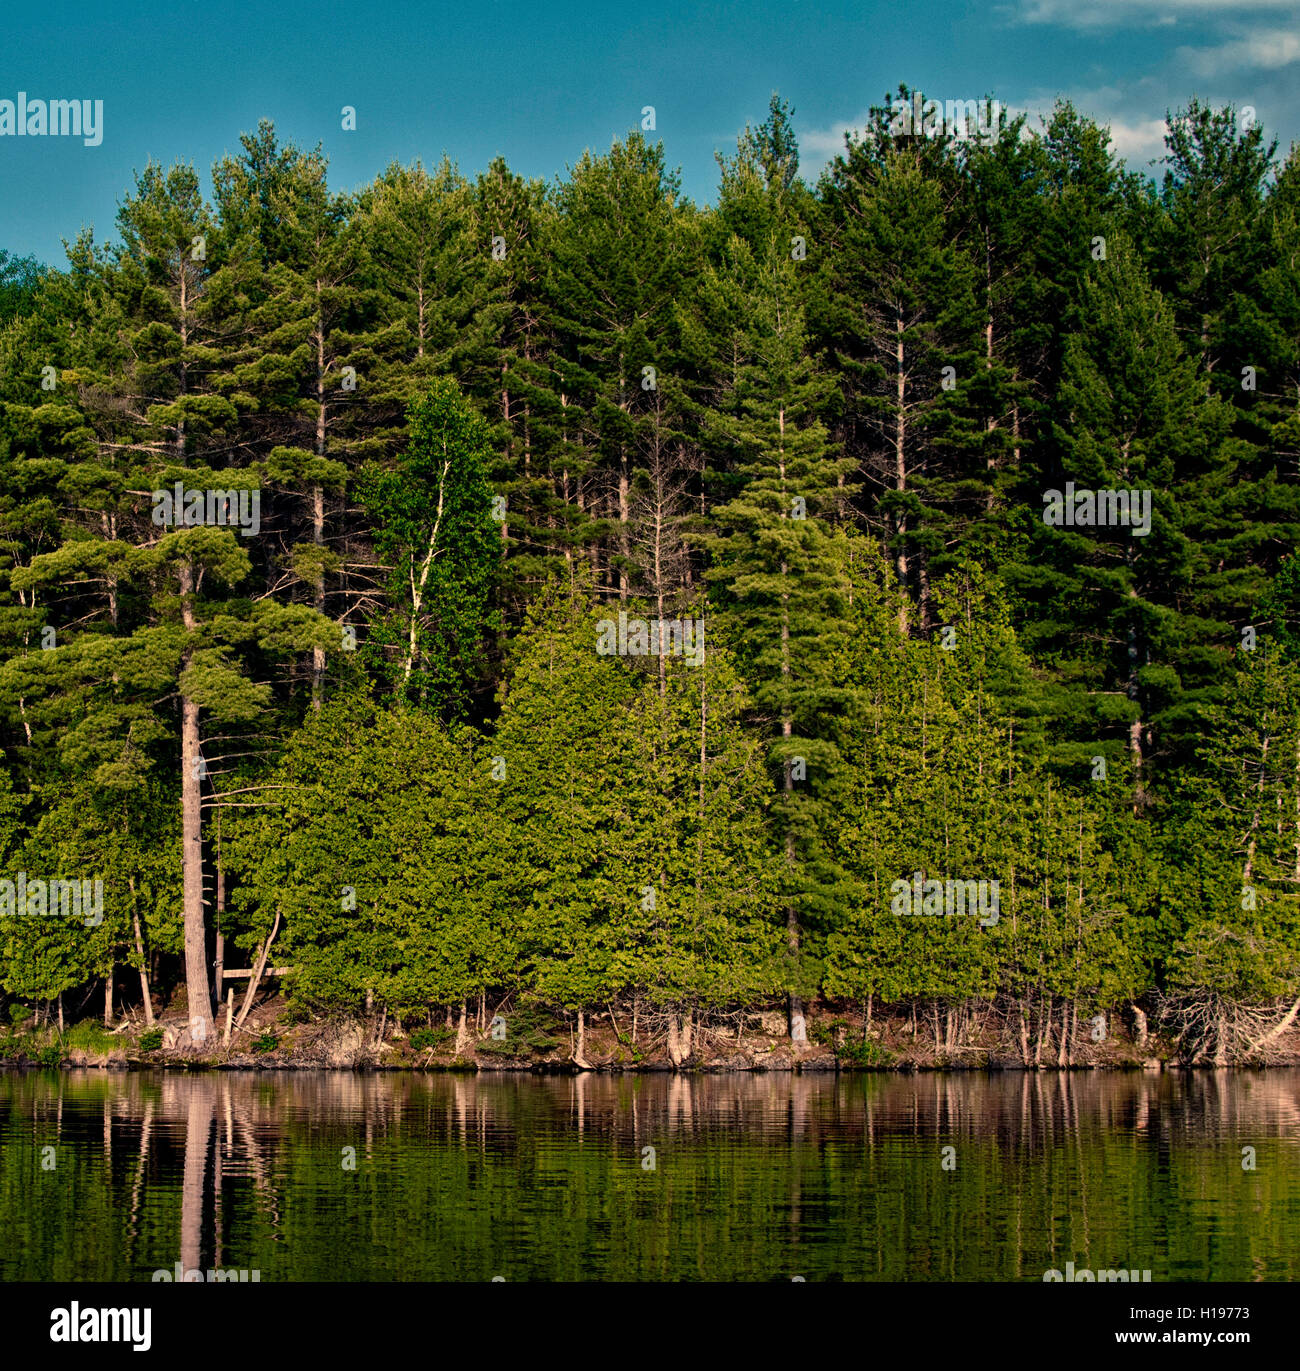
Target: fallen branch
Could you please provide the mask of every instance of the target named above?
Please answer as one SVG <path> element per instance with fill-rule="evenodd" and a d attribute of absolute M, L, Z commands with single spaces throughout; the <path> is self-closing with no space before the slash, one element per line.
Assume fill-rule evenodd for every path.
<path fill-rule="evenodd" d="M 235 1027 L 241 1027 L 251 1008 L 264 971 L 271 947 L 280 926 L 281 914 L 277 908 L 272 930 L 262 946 L 254 975 L 250 981 L 248 990 Z"/>
<path fill-rule="evenodd" d="M 1297 1015 L 1300 1011 L 1300 997 L 1298 997 L 1282 1020 L 1247 1048 L 1247 1054 L 1253 1053 L 1282 1034 L 1296 1019 Z"/>

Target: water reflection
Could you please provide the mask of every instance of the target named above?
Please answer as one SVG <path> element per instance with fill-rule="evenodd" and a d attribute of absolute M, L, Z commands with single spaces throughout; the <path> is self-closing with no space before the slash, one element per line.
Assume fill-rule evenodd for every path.
<path fill-rule="evenodd" d="M 324 1073 L 32 1073 L 0 1078 L 0 1279 L 150 1279 L 154 1270 L 240 1268 L 274 1279 L 774 1279 L 1038 1279 L 1052 1266 L 1152 1267 L 1156 1279 L 1298 1279 L 1300 1265 L 1291 1236 L 1300 1213 L 1300 1072 L 1223 1071 L 1180 1074 L 1040 1073 L 827 1077 L 772 1074 L 539 1077 Z"/>

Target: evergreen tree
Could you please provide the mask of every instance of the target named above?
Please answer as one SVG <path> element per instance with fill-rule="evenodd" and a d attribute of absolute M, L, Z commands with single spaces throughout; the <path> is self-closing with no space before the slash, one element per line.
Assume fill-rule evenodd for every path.
<path fill-rule="evenodd" d="M 753 691 L 755 705 L 772 737 L 771 760 L 782 776 L 776 816 L 784 858 L 791 1035 L 795 1042 L 805 1041 L 804 997 L 815 984 L 815 972 L 801 963 L 806 925 L 825 924 L 836 878 L 819 831 L 821 796 L 839 761 L 828 722 L 852 692 L 829 677 L 826 644 L 842 629 L 847 586 L 833 549 L 831 532 L 849 462 L 835 455 L 820 417 L 829 387 L 808 355 L 804 317 L 795 282 L 797 263 L 772 248 L 758 262 L 743 241 L 732 238 L 733 280 L 740 283 L 744 328 L 733 340 L 738 359 L 735 391 L 728 409 L 714 416 L 718 432 L 733 446 L 741 487 L 731 500 L 711 512 L 717 531 L 709 540 L 713 563 L 708 573 L 724 628 Z"/>

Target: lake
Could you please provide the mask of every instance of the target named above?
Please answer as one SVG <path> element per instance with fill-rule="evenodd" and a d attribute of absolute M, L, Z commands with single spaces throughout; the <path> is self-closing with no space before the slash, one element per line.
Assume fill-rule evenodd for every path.
<path fill-rule="evenodd" d="M 1049 1268 L 1150 1270 L 1152 1280 L 1300 1280 L 1300 1071 L 1246 1072 L 631 1076 L 433 1075 L 318 1072 L 182 1073 L 0 1073 L 0 1280 L 151 1280 L 155 1271 L 239 1270 L 264 1282 L 315 1280 L 698 1281 L 1041 1281 Z"/>

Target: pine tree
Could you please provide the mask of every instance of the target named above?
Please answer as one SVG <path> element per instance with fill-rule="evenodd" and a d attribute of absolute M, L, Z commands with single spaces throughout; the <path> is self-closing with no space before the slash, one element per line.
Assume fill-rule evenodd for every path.
<path fill-rule="evenodd" d="M 1195 727 L 1196 711 L 1218 689 L 1226 625 L 1215 622 L 1216 598 L 1205 592 L 1210 570 L 1198 566 L 1193 542 L 1209 523 L 1213 464 L 1226 427 L 1226 415 L 1179 348 L 1169 311 L 1149 284 L 1137 255 L 1121 236 L 1113 235 L 1081 294 L 1083 326 L 1067 346 L 1054 443 L 1061 464 L 1040 496 L 1034 593 L 1040 597 L 1036 623 L 1025 639 L 1038 656 L 1053 659 L 1059 679 L 1091 699 L 1057 707 L 1074 711 L 1083 735 L 1078 756 L 1123 728 L 1138 774 L 1136 804 L 1146 791 L 1141 772 L 1155 743 L 1162 751 L 1179 745 L 1182 731 Z M 1131 491 L 1129 524 L 1110 527 L 1085 511 L 1073 528 L 1067 524 L 1091 492 Z M 1149 533 L 1141 533 L 1142 510 L 1149 510 Z M 1075 511 L 1064 509 L 1073 485 Z M 1019 577 L 1025 592 L 1030 574 Z"/>
<path fill-rule="evenodd" d="M 725 638 L 733 643 L 759 715 L 772 733 L 771 760 L 781 773 L 781 798 L 774 809 L 784 861 L 791 1037 L 796 1042 L 806 1041 L 804 1004 L 815 960 L 802 956 L 806 925 L 824 923 L 834 881 L 819 830 L 819 790 L 834 774 L 839 760 L 827 722 L 848 694 L 827 673 L 825 644 L 842 626 L 847 586 L 833 551 L 831 532 L 848 463 L 834 454 L 821 417 L 829 387 L 808 354 L 804 312 L 799 303 L 795 260 L 772 249 L 759 261 L 741 240 L 732 238 L 732 279 L 743 292 L 743 331 L 734 341 L 738 359 L 735 392 L 728 409 L 715 415 L 716 431 L 734 448 L 737 472 L 743 483 L 730 501 L 711 511 L 717 532 L 709 540 L 712 564 L 706 575 L 715 595 Z M 810 774 L 813 783 L 799 790 L 795 784 Z"/>
<path fill-rule="evenodd" d="M 831 241 L 829 296 L 818 331 L 842 379 L 844 392 L 841 428 L 845 449 L 860 464 L 872 502 L 869 518 L 891 550 L 900 584 L 914 597 L 921 628 L 930 627 L 929 564 L 942 545 L 962 481 L 989 482 L 989 468 L 981 461 L 952 460 L 945 450 L 959 411 L 970 408 L 969 386 L 987 370 L 980 337 L 979 278 L 967 248 L 959 243 L 946 218 L 954 179 L 944 141 L 916 135 L 894 138 L 877 124 L 835 160 L 823 186 L 825 232 Z M 905 625 L 910 626 L 914 615 L 904 600 L 899 607 Z"/>
<path fill-rule="evenodd" d="M 684 289 L 690 268 L 680 227 L 679 179 L 665 169 L 662 145 L 651 146 L 635 132 L 600 159 L 585 154 L 556 193 L 561 222 L 551 240 L 546 295 L 558 342 L 553 367 L 560 396 L 559 461 L 565 498 L 576 503 L 585 532 L 572 531 L 586 543 L 609 532 L 607 562 L 610 587 L 625 599 L 630 592 L 630 542 L 631 494 L 640 452 L 655 444 L 654 429 L 664 426 L 663 395 L 671 396 L 677 353 L 672 302 Z"/>

